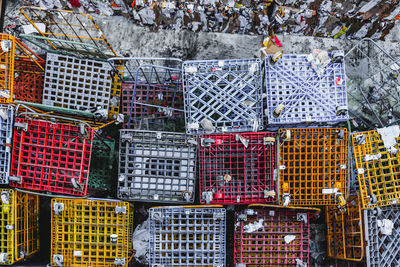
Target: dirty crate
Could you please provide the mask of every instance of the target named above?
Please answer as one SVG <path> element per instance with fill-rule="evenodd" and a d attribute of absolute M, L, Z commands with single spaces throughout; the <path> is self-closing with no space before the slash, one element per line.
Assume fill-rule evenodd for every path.
<path fill-rule="evenodd" d="M 364 219 L 366 246 L 366 259 L 367 267 L 387 267 L 400 266 L 400 249 L 399 245 L 400 233 L 398 228 L 400 221 L 400 205 L 393 205 L 379 208 L 364 210 Z"/>
<path fill-rule="evenodd" d="M 347 204 L 343 207 L 337 206 L 327 206 L 325 215 L 327 228 L 327 253 L 328 257 L 342 260 L 361 261 L 364 257 L 364 246 L 363 215 L 361 208 L 361 202 L 359 194 L 349 196 Z"/>
<path fill-rule="evenodd" d="M 252 205 L 244 210 L 235 213 L 234 248 L 234 259 L 236 267 L 274 266 L 309 266 L 309 240 L 310 236 L 309 221 L 310 216 L 309 211 L 300 211 L 292 209 L 258 205 Z"/>
<path fill-rule="evenodd" d="M 301 129 L 279 129 L 279 196 L 280 204 L 285 205 L 295 205 L 304 206 L 345 204 L 347 173 L 347 129 L 343 128 L 303 128 Z"/>
<path fill-rule="evenodd" d="M 12 102 L 13 91 L 14 75 L 15 53 L 15 37 L 7 34 L 0 34 L 0 40 L 1 44 L 0 51 L 0 103 L 7 103 Z"/>
<path fill-rule="evenodd" d="M 96 190 L 112 192 L 113 178 L 112 168 L 113 168 L 115 148 L 115 140 L 109 137 L 105 138 L 95 135 L 93 138 L 92 154 L 91 158 L 90 169 L 88 184 L 89 190 Z"/>
<path fill-rule="evenodd" d="M 234 132 L 257 131 L 263 129 L 262 110 L 262 93 L 261 62 L 257 59 L 242 59 L 240 60 L 230 60 L 186 61 L 183 65 L 183 80 L 185 105 L 186 129 L 188 133 L 196 134 L 209 133 Z"/>
<path fill-rule="evenodd" d="M 45 75 L 45 79 L 43 93 L 43 99 L 42 103 L 46 105 L 71 109 L 88 111 L 96 114 L 101 118 L 108 118 L 108 113 L 110 104 L 112 81 L 111 65 L 107 62 L 49 53 L 47 53 Z"/>
<path fill-rule="evenodd" d="M 273 65 L 269 63 L 270 57 L 265 58 L 265 76 L 266 104 L 265 114 L 269 124 L 292 124 L 308 122 L 314 122 L 319 123 L 344 121 L 348 119 L 348 113 L 345 72 L 344 63 L 334 63 L 330 62 L 325 68 L 324 72 L 320 76 L 312 69 L 311 64 L 307 60 L 307 55 L 288 54 L 283 56 Z"/>
<path fill-rule="evenodd" d="M 129 203 L 114 200 L 90 199 L 53 198 L 51 205 L 51 266 L 127 266 L 133 253 L 132 245 L 133 223 L 133 207 Z"/>
<path fill-rule="evenodd" d="M 35 195 L 18 192 L 12 189 L 0 189 L 0 194 L 1 198 L 0 205 L 1 210 L 0 215 L 0 244 L 0 265 L 10 265 L 16 262 L 32 256 L 34 254 L 39 251 L 39 197 Z"/>
<path fill-rule="evenodd" d="M 42 103 L 43 94 L 44 76 L 44 62 L 35 62 L 30 60 L 24 59 L 19 59 L 14 62 L 15 67 L 14 94 L 14 99 L 16 100 L 29 102 L 36 103 Z"/>
<path fill-rule="evenodd" d="M 226 266 L 226 211 L 222 206 L 177 206 L 173 207 L 154 207 L 149 210 L 149 222 L 150 226 L 149 247 L 150 266 L 162 266 L 167 267 L 184 266 L 222 267 Z"/>
<path fill-rule="evenodd" d="M 196 141 L 193 137 L 183 133 L 161 132 L 133 130 L 120 130 L 120 137 L 119 167 L 118 188 L 118 197 L 122 199 L 133 201 L 141 201 L 187 203 L 193 203 L 195 190 L 196 166 Z"/>
<path fill-rule="evenodd" d="M 199 146 L 199 173 L 200 203 L 227 204 L 275 203 L 277 199 L 276 175 L 274 175 L 276 166 L 276 134 L 268 132 L 260 132 L 258 133 L 236 133 L 205 135 L 201 135 L 198 142 Z"/>
<path fill-rule="evenodd" d="M 398 126 L 393 126 L 390 128 L 383 128 L 371 131 L 356 133 L 352 134 L 352 139 L 354 155 L 357 171 L 362 202 L 362 208 L 365 209 L 396 204 L 400 198 L 400 190 L 399 186 L 400 178 L 400 154 L 398 153 L 400 138 L 399 133 L 390 140 L 385 143 L 380 133 L 386 129 L 394 133 L 400 131 Z"/>
<path fill-rule="evenodd" d="M 163 130 L 175 130 L 167 127 L 173 127 L 174 121 L 183 117 L 183 97 L 181 60 L 173 58 L 113 58 L 108 60 L 119 69 L 118 73 L 122 81 L 122 101 L 121 112 L 126 117 L 122 127 L 128 129 Z"/>
<path fill-rule="evenodd" d="M 11 159 L 11 147 L 13 132 L 14 110 L 13 106 L 10 105 L 0 104 L 0 143 L 4 145 L 0 145 L 0 184 L 8 184 L 9 181 L 8 176 L 9 178 Z"/>
<path fill-rule="evenodd" d="M 9 180 L 11 186 L 20 188 L 82 196 L 87 194 L 87 188 L 94 130 L 84 124 L 76 125 L 61 123 L 49 120 L 26 117 L 17 117 L 14 124 L 14 134 L 12 150 L 11 168 Z"/>

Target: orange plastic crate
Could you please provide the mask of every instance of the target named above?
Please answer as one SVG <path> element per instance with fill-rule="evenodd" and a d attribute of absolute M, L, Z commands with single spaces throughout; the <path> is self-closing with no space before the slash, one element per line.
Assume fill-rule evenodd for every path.
<path fill-rule="evenodd" d="M 306 129 L 280 129 L 279 134 L 280 138 L 279 142 L 279 200 L 281 205 L 293 205 L 304 206 L 344 204 L 344 196 L 346 196 L 347 160 L 347 130 L 340 128 L 308 128 Z"/>
<path fill-rule="evenodd" d="M 400 198 L 400 154 L 397 150 L 395 153 L 390 153 L 388 149 L 385 147 L 380 134 L 376 130 L 352 134 L 352 139 L 354 155 L 357 170 L 361 196 L 362 209 L 366 209 L 383 206 L 391 205 L 397 203 Z M 397 137 L 394 149 L 399 150 L 400 137 Z"/>
<path fill-rule="evenodd" d="M 356 261 L 361 261 L 364 256 L 364 238 L 363 231 L 362 212 L 360 204 L 360 196 L 357 194 L 349 197 L 348 202 L 344 207 L 334 206 L 330 206 L 326 207 L 327 240 L 327 244 L 328 248 L 327 253 L 329 257 L 337 259 Z"/>
<path fill-rule="evenodd" d="M 19 59 L 15 61 L 15 70 L 14 93 L 14 99 L 17 100 L 35 103 L 42 103 L 43 88 L 44 80 L 44 73 L 42 69 L 34 62 L 30 60 L 26 59 Z M 41 66 L 46 65 L 42 61 Z"/>

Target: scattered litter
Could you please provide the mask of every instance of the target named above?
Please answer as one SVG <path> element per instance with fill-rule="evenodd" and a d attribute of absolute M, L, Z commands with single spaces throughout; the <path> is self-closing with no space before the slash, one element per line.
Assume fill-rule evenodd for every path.
<path fill-rule="evenodd" d="M 385 147 L 385 148 L 389 149 L 397 144 L 396 138 L 399 137 L 400 133 L 400 129 L 399 125 L 394 125 L 389 127 L 383 128 L 378 128 L 377 131 L 380 134 Z"/>
<path fill-rule="evenodd" d="M 381 159 L 382 156 L 381 153 L 377 153 L 379 154 L 371 155 L 366 154 L 364 158 L 364 161 L 369 162 L 367 161 L 377 160 Z"/>
<path fill-rule="evenodd" d="M 384 235 L 392 235 L 392 232 L 394 225 L 392 221 L 388 219 L 384 219 L 382 220 L 377 220 L 377 225 L 380 229 L 380 232 Z"/>
<path fill-rule="evenodd" d="M 149 220 L 147 220 L 143 222 L 144 223 L 138 225 L 135 230 L 133 234 L 132 239 L 133 248 L 135 251 L 135 259 L 140 263 L 144 264 L 148 264 L 149 258 L 149 254 L 148 256 L 149 250 Z"/>
<path fill-rule="evenodd" d="M 296 236 L 294 235 L 286 235 L 284 238 L 285 243 L 288 244 L 295 240 L 296 238 Z"/>
<path fill-rule="evenodd" d="M 251 233 L 260 230 L 264 230 L 264 226 L 263 225 L 264 219 L 260 219 L 259 221 L 254 221 L 256 222 L 250 223 L 248 224 L 243 227 L 245 233 Z"/>

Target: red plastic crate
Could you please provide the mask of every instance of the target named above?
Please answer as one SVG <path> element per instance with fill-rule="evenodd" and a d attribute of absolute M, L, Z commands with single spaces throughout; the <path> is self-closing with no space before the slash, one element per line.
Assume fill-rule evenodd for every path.
<path fill-rule="evenodd" d="M 236 223 L 234 233 L 234 259 L 236 266 L 276 266 L 301 266 L 300 262 L 309 266 L 309 238 L 310 234 L 309 227 L 309 212 L 289 209 L 251 207 L 241 212 L 235 214 Z"/>
<path fill-rule="evenodd" d="M 224 204 L 276 203 L 276 181 L 274 176 L 274 172 L 276 164 L 276 134 L 267 132 L 261 132 L 257 133 L 237 133 L 205 135 L 199 136 L 199 175 L 200 195 L 201 203 Z"/>
<path fill-rule="evenodd" d="M 122 83 L 122 113 L 130 118 L 129 122 L 124 123 L 124 128 L 133 128 L 134 120 L 141 120 L 144 118 L 158 118 L 166 116 L 162 109 L 155 107 L 150 107 L 144 104 L 148 104 L 161 107 L 182 108 L 183 110 L 183 95 L 181 87 L 173 83 L 172 85 L 164 84 L 136 84 L 136 89 L 134 83 Z M 171 115 L 175 116 L 183 113 L 175 110 Z M 136 101 L 132 101 L 134 96 Z M 162 94 L 162 98 L 160 99 L 160 94 Z"/>
<path fill-rule="evenodd" d="M 36 103 L 42 103 L 43 88 L 44 82 L 44 73 L 35 62 L 29 60 L 23 59 L 15 60 L 15 68 L 14 91 L 14 99 L 24 101 Z M 40 64 L 45 65 L 44 62 L 40 62 Z"/>
<path fill-rule="evenodd" d="M 81 133 L 82 128 L 78 126 L 24 118 L 16 118 L 14 126 L 14 135 L 12 153 L 12 159 L 10 175 L 10 185 L 19 188 L 53 192 L 81 196 L 86 195 L 89 171 L 93 137 L 94 132 L 92 128 L 84 127 L 84 133 Z"/>

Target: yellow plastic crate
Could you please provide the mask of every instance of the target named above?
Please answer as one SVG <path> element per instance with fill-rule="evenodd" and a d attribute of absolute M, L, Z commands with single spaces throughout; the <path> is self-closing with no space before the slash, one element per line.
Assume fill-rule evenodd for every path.
<path fill-rule="evenodd" d="M 358 176 L 361 198 L 362 209 L 366 209 L 395 204 L 400 200 L 400 155 L 399 151 L 400 137 L 395 138 L 395 145 L 392 153 L 385 147 L 380 134 L 375 130 L 371 131 L 363 132 L 352 134 L 352 139 L 354 155 Z"/>
<path fill-rule="evenodd" d="M 39 199 L 37 195 L 22 193 L 12 189 L 0 189 L 1 198 L 0 205 L 1 210 L 0 217 L 0 265 L 11 265 L 18 261 L 31 256 L 35 253 L 39 251 Z"/>
<path fill-rule="evenodd" d="M 362 212 L 360 204 L 360 198 L 358 194 L 350 196 L 347 203 L 344 207 L 334 206 L 327 206 L 326 209 L 327 239 L 328 251 L 328 256 L 332 258 L 345 260 L 360 261 L 364 258 L 364 241 L 362 217 Z"/>
<path fill-rule="evenodd" d="M 9 103 L 12 101 L 14 78 L 14 74 L 15 52 L 15 37 L 10 35 L 0 33 L 0 40 L 1 44 L 0 49 L 0 103 Z"/>
<path fill-rule="evenodd" d="M 345 204 L 347 172 L 347 130 L 343 128 L 308 128 L 306 129 L 279 129 L 279 199 L 281 205 L 307 206 Z"/>
<path fill-rule="evenodd" d="M 127 266 L 133 254 L 132 244 L 133 208 L 128 202 L 116 201 L 111 201 L 96 199 L 79 199 L 53 198 L 51 208 L 52 208 L 51 231 L 51 266 Z"/>
<path fill-rule="evenodd" d="M 122 81 L 118 75 L 117 73 L 114 73 L 112 77 L 111 97 L 110 102 L 108 114 L 108 118 L 112 120 L 114 120 L 118 119 L 118 115 L 120 111 L 120 104 L 122 85 Z M 119 73 L 123 74 L 124 66 L 116 66 L 115 68 Z"/>

